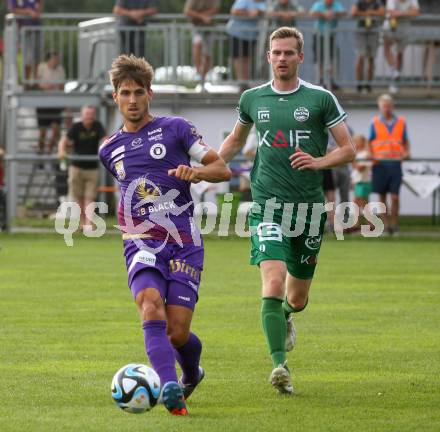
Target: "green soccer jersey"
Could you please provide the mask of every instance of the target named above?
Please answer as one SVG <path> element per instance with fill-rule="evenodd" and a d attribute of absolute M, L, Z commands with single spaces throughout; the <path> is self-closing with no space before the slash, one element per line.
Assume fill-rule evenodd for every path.
<path fill-rule="evenodd" d="M 324 199 L 322 185 L 322 172 L 307 169 L 300 171 L 291 167 L 289 157 L 297 148 L 315 157 L 325 156 L 328 140 L 328 129 L 336 125 L 345 119 L 346 115 L 333 94 L 327 90 L 299 79 L 299 86 L 294 91 L 286 92 L 277 91 L 270 82 L 261 86 L 245 91 L 240 98 L 239 107 L 239 121 L 244 124 L 255 123 L 258 139 L 258 148 L 251 174 L 251 188 L 253 200 L 263 205 L 268 199 L 275 198 L 278 203 L 322 203 Z"/>

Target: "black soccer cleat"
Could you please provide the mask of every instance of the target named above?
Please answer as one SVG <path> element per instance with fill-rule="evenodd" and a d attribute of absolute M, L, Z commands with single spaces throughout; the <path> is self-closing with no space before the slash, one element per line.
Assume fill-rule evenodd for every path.
<path fill-rule="evenodd" d="M 198 382 L 195 384 L 190 383 L 186 384 L 184 384 L 180 378 L 179 383 L 180 387 L 181 386 L 184 398 L 186 400 L 188 399 L 195 389 L 198 386 L 205 376 L 205 372 L 203 368 L 199 365 L 199 375 Z"/>

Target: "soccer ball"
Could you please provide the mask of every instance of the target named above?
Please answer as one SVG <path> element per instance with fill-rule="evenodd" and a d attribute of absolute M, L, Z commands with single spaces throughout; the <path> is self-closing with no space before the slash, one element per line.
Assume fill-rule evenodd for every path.
<path fill-rule="evenodd" d="M 126 412 L 138 414 L 152 409 L 157 403 L 160 393 L 160 379 L 157 373 L 151 368 L 142 364 L 128 364 L 117 371 L 112 381 L 111 390 L 113 399 L 118 406 Z"/>

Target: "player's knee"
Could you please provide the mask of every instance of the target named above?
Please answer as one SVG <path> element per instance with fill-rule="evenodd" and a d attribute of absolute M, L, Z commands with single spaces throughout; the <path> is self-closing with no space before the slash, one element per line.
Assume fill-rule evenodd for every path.
<path fill-rule="evenodd" d="M 171 343 L 174 347 L 179 347 L 184 345 L 188 340 L 189 336 L 189 332 L 182 328 L 172 326 L 168 326 L 167 333 L 168 333 L 168 337 Z"/>
<path fill-rule="evenodd" d="M 163 308 L 160 301 L 145 301 L 142 303 L 141 312 L 143 321 L 144 320 L 163 320 L 165 319 L 165 315 L 163 311 Z"/>
<path fill-rule="evenodd" d="M 142 320 L 163 320 L 166 318 L 165 315 L 163 301 L 159 294 L 149 293 L 150 290 L 145 290 L 141 292 L 136 300 Z"/>
<path fill-rule="evenodd" d="M 287 296 L 287 300 L 290 306 L 296 310 L 298 312 L 303 310 L 307 306 L 308 300 L 308 295 L 306 294 L 302 295 L 297 293 L 288 293 Z"/>
<path fill-rule="evenodd" d="M 271 296 L 278 297 L 283 295 L 285 282 L 284 282 L 283 278 L 276 276 L 272 277 L 270 277 L 265 281 L 264 286 L 264 296 Z"/>

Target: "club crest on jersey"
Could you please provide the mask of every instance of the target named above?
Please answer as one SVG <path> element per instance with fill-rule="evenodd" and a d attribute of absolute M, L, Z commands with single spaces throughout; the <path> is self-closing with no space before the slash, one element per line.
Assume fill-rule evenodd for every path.
<path fill-rule="evenodd" d="M 270 112 L 268 108 L 258 108 L 257 115 L 258 121 L 259 123 L 268 122 L 270 121 Z"/>
<path fill-rule="evenodd" d="M 142 146 L 143 145 L 143 141 L 142 138 L 138 137 L 139 138 L 135 138 L 131 143 L 131 147 L 132 149 L 136 149 Z"/>
<path fill-rule="evenodd" d="M 125 169 L 124 167 L 123 160 L 120 160 L 115 163 L 115 169 L 119 180 L 121 180 L 125 179 L 126 175 Z"/>
<path fill-rule="evenodd" d="M 310 114 L 307 108 L 303 107 L 298 107 L 294 112 L 294 119 L 300 122 L 304 122 L 309 119 L 309 116 Z"/>
<path fill-rule="evenodd" d="M 166 153 L 166 147 L 161 143 L 155 143 L 150 149 L 150 156 L 155 159 L 161 159 L 165 157 Z"/>

